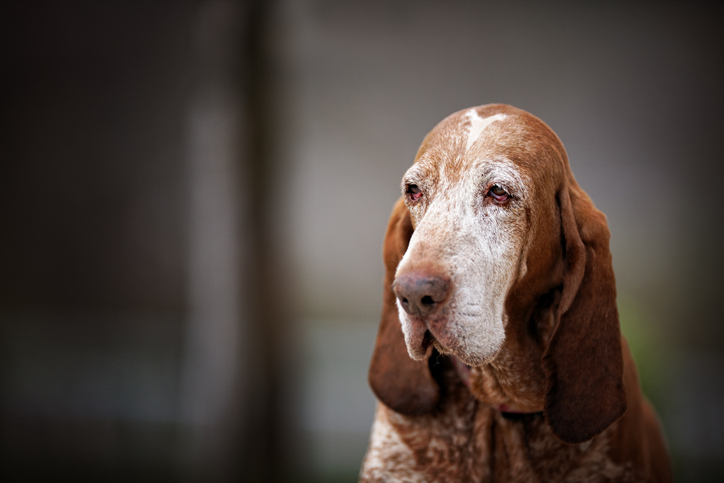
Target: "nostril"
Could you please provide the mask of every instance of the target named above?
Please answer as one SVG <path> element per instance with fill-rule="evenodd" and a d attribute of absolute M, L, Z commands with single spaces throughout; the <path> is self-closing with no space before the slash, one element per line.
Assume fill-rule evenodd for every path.
<path fill-rule="evenodd" d="M 432 297 L 428 295 L 422 297 L 421 302 L 423 305 L 430 306 L 434 304 L 435 303 Z"/>

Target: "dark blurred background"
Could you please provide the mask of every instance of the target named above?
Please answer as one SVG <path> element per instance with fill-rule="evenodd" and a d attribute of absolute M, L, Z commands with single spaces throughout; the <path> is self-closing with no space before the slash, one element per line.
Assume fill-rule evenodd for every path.
<path fill-rule="evenodd" d="M 492 102 L 510 103 L 540 116 L 563 138 L 577 180 L 609 218 L 622 324 L 637 359 L 644 389 L 657 407 L 666 430 L 678 481 L 720 481 L 724 476 L 724 376 L 722 167 L 724 62 L 721 10 L 713 3 L 390 1 L 279 0 L 275 2 L 185 1 L 164 2 L 22 1 L 0 3 L 0 476 L 5 481 L 114 480 L 173 481 L 356 481 L 376 404 L 365 379 L 381 304 L 381 239 L 401 179 L 424 135 L 443 117 L 462 108 Z"/>

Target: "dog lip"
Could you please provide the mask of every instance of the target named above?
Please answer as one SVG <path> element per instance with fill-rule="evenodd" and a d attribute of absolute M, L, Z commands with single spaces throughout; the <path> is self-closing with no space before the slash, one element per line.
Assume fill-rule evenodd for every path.
<path fill-rule="evenodd" d="M 465 386 L 469 389 L 471 384 L 470 379 L 471 367 L 466 364 L 459 359 L 455 355 L 451 355 L 450 357 L 453 367 L 458 375 Z"/>
<path fill-rule="evenodd" d="M 437 340 L 430 330 L 425 320 L 419 317 L 406 315 L 405 319 L 408 326 L 407 332 L 405 334 L 405 340 L 409 354 L 414 360 L 421 360 L 432 353 L 432 348 L 438 345 Z"/>
<path fill-rule="evenodd" d="M 423 337 L 422 344 L 423 349 L 426 350 L 435 343 L 436 340 L 434 336 L 430 331 L 428 328 L 425 333 Z"/>
<path fill-rule="evenodd" d="M 487 357 L 482 357 L 469 351 L 461 340 L 449 331 L 447 326 L 448 320 L 443 317 L 430 318 L 406 314 L 405 318 L 409 325 L 406 343 L 410 356 L 417 361 L 429 356 L 433 347 L 441 354 L 458 358 L 467 367 L 478 366 L 493 359 L 497 355 L 497 351 Z"/>

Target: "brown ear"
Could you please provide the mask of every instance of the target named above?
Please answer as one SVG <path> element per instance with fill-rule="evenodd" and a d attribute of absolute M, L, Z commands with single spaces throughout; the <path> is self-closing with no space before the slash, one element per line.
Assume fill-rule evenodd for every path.
<path fill-rule="evenodd" d="M 610 236 L 604 215 L 596 209 L 588 196 L 572 180 L 570 188 L 564 187 L 559 194 L 559 201 L 564 242 L 566 268 L 561 299 L 557 314 L 558 324 L 543 359 L 548 384 L 545 405 L 546 418 L 554 433 L 563 441 L 569 443 L 581 443 L 596 436 L 621 417 L 626 410 L 626 397 L 623 382 L 623 365 L 615 283 L 609 244 Z"/>
<path fill-rule="evenodd" d="M 383 306 L 381 320 L 368 375 L 370 385 L 377 398 L 388 407 L 398 412 L 409 415 L 419 415 L 431 412 L 435 409 L 439 396 L 439 388 L 429 370 L 427 361 L 415 361 L 408 354 L 399 320 L 395 297 L 391 288 L 397 267 L 407 248 L 413 229 L 408 210 L 401 197 L 394 207 L 388 224 L 383 251 L 385 267 Z"/>

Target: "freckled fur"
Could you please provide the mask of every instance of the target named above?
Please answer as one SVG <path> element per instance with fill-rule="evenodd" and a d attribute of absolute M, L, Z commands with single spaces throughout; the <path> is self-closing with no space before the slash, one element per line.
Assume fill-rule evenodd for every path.
<path fill-rule="evenodd" d="M 576 482 L 621 481 L 671 481 L 667 451 L 655 414 L 640 392 L 635 367 L 619 330 L 606 222 L 574 180 L 561 141 L 543 122 L 525 112 L 505 105 L 488 105 L 461 111 L 443 120 L 424 140 L 402 184 L 415 183 L 424 194 L 418 203 L 397 202 L 389 221 L 384 252 L 386 270 L 383 314 L 370 368 L 370 384 L 380 401 L 360 481 L 539 481 Z M 453 291 L 435 314 L 427 317 L 410 316 L 398 305 L 390 287 L 396 276 L 417 270 L 450 277 Z M 494 182 L 513 196 L 504 207 L 485 200 L 485 192 Z M 457 374 L 449 357 L 455 357 L 472 366 L 467 387 Z M 434 351 L 424 345 L 423 339 L 428 329 L 436 339 Z"/>

